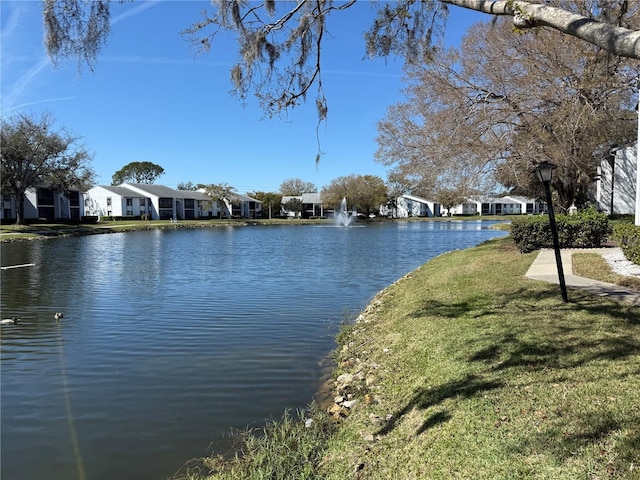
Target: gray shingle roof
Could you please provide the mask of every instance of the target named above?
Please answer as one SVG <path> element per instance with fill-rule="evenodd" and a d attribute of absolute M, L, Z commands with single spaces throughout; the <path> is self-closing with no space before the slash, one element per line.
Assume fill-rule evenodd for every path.
<path fill-rule="evenodd" d="M 176 190 L 176 197 L 179 198 L 199 200 L 211 200 L 211 198 L 203 193 L 204 192 L 185 190 Z"/>
<path fill-rule="evenodd" d="M 171 198 L 178 197 L 182 198 L 183 196 L 179 193 L 181 192 L 162 185 L 150 184 L 124 184 L 120 185 L 124 187 L 130 186 L 147 193 L 150 195 L 160 197 L 167 197 Z"/>
<path fill-rule="evenodd" d="M 140 197 L 146 195 L 165 198 L 191 199 L 198 200 L 210 200 L 212 199 L 201 191 L 183 190 L 174 189 L 162 185 L 152 184 L 132 184 L 124 183 L 118 186 L 100 186 L 103 188 L 123 197 Z M 240 194 L 234 194 L 231 199 L 247 202 L 252 202 L 263 203 L 258 200 L 248 196 Z"/>
<path fill-rule="evenodd" d="M 254 198 L 245 195 L 239 194 L 237 194 L 237 193 L 230 196 L 233 197 L 229 200 L 239 200 L 245 202 L 253 202 L 262 203 L 262 202 Z"/>
<path fill-rule="evenodd" d="M 123 197 L 141 196 L 141 194 L 130 189 L 126 187 L 120 186 L 110 186 L 100 185 L 100 187 L 116 194 Z"/>
<path fill-rule="evenodd" d="M 414 195 L 408 194 L 404 194 L 400 196 L 410 200 L 415 201 L 426 204 L 431 203 L 438 203 L 438 202 Z"/>
<path fill-rule="evenodd" d="M 290 196 L 282 196 L 282 202 L 283 204 L 293 199 L 300 199 L 303 204 L 322 204 L 321 197 L 321 193 L 303 193 L 302 195 Z"/>

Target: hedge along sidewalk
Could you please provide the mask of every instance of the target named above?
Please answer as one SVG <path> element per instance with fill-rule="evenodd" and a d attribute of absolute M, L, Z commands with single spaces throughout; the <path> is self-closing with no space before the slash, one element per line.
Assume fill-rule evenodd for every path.
<path fill-rule="evenodd" d="M 595 249 L 592 248 L 588 249 L 563 249 L 560 251 L 566 287 L 576 289 L 582 289 L 593 294 L 611 298 L 617 301 L 627 302 L 636 306 L 640 306 L 640 291 L 617 285 L 574 275 L 573 272 L 572 255 L 575 253 L 596 253 L 602 255 L 611 251 L 611 248 L 603 248 Z M 555 256 L 555 251 L 551 249 L 541 249 L 536 258 L 527 271 L 526 276 L 528 278 L 559 284 L 559 281 Z"/>
<path fill-rule="evenodd" d="M 526 279 L 525 274 L 538 253 L 519 254 L 510 237 L 437 257 L 380 293 L 352 327 L 342 335 L 335 375 L 350 374 L 354 382 L 341 395 L 353 395 L 355 402 L 337 433 L 330 439 L 317 478 L 407 479 L 584 478 L 633 478 L 640 468 L 640 377 L 640 309 L 577 290 L 568 304 L 563 303 L 555 285 Z"/>
<path fill-rule="evenodd" d="M 609 224 L 607 216 L 594 210 L 588 210 L 572 215 L 557 215 L 556 220 L 558 241 L 561 248 L 596 248 L 601 247 L 603 242 L 608 238 L 609 230 Z M 520 252 L 526 253 L 543 248 L 549 248 L 554 246 L 549 216 L 528 216 L 512 218 L 510 230 L 511 235 Z"/>

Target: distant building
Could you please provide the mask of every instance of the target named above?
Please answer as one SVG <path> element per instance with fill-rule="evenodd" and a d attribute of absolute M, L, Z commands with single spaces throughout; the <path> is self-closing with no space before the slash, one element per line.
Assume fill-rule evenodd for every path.
<path fill-rule="evenodd" d="M 445 214 L 452 215 L 512 215 L 539 214 L 546 211 L 546 207 L 545 203 L 534 199 L 518 196 L 505 196 L 501 197 L 476 197 L 467 199 L 464 203 L 455 206 L 450 209 L 446 210 Z"/>
<path fill-rule="evenodd" d="M 255 218 L 262 205 L 260 201 L 244 195 L 236 194 L 225 200 L 222 205 L 208 196 L 202 191 L 176 190 L 165 186 L 152 184 L 130 184 L 124 183 L 118 186 L 97 186 L 90 189 L 85 195 L 85 211 L 90 215 L 113 217 L 148 215 L 150 219 L 156 220 L 173 219 L 179 220 L 216 217 L 220 216 L 246 218 Z"/>
<path fill-rule="evenodd" d="M 407 194 L 403 194 L 396 199 L 395 216 L 397 218 L 420 217 L 435 217 L 441 215 L 441 205 L 438 203 L 421 197 Z"/>
<path fill-rule="evenodd" d="M 480 210 L 476 201 L 466 200 L 463 203 L 453 206 L 450 208 L 441 210 L 444 216 L 463 215 L 467 216 L 470 215 L 479 215 Z"/>
<path fill-rule="evenodd" d="M 31 188 L 26 191 L 23 201 L 24 211 L 24 220 L 44 219 L 50 222 L 59 221 L 79 221 L 84 214 L 84 210 L 83 193 L 76 190 L 65 192 L 58 191 L 44 186 L 43 187 Z M 15 195 L 2 195 L 2 207 L 0 211 L 1 219 L 5 221 L 15 220 L 17 215 L 16 210 L 16 204 L 17 200 Z"/>
<path fill-rule="evenodd" d="M 232 194 L 225 202 L 230 209 L 232 216 L 242 218 L 256 218 L 262 210 L 262 202 L 254 198 L 240 194 Z"/>
<path fill-rule="evenodd" d="M 598 175 L 596 185 L 596 201 L 597 209 L 607 214 L 634 214 L 636 206 L 637 160 L 637 144 L 613 149 L 607 159 L 603 160 L 598 168 Z"/>
<path fill-rule="evenodd" d="M 283 196 L 281 203 L 281 215 L 289 217 L 295 217 L 298 213 L 286 209 L 284 205 L 293 199 L 299 199 L 302 203 L 302 210 L 298 215 L 304 218 L 308 218 L 312 216 L 321 217 L 325 215 L 325 210 L 322 202 L 320 193 L 303 193 L 302 195 L 294 196 Z"/>

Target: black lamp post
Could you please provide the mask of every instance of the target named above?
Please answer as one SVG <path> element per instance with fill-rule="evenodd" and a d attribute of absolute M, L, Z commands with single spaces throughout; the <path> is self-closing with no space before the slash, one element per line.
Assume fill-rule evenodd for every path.
<path fill-rule="evenodd" d="M 536 173 L 538 178 L 543 184 L 545 189 L 548 212 L 554 247 L 558 276 L 563 302 L 568 302 L 567 292 L 559 245 L 558 235 L 553 207 L 550 187 L 550 183 L 553 169 L 558 167 L 554 164 L 546 161 L 536 165 Z"/>

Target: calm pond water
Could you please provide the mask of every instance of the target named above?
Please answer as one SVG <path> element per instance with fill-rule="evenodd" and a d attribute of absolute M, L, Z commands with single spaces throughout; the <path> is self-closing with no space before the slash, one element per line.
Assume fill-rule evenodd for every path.
<path fill-rule="evenodd" d="M 504 233 L 487 229 L 489 223 L 480 221 L 408 222 L 349 227 L 307 226 L 240 227 L 136 232 L 1 245 L 1 265 L 36 264 L 30 267 L 3 270 L 1 280 L 1 317 L 21 317 L 19 326 L 2 326 L 1 357 L 1 479 L 163 479 L 176 471 L 190 458 L 227 450 L 231 429 L 262 425 L 267 418 L 279 418 L 284 410 L 307 406 L 319 388 L 323 361 L 335 346 L 334 337 L 342 319 L 362 310 L 377 292 L 441 252 L 472 246 Z M 58 310 L 65 314 L 58 324 L 52 317 Z"/>

